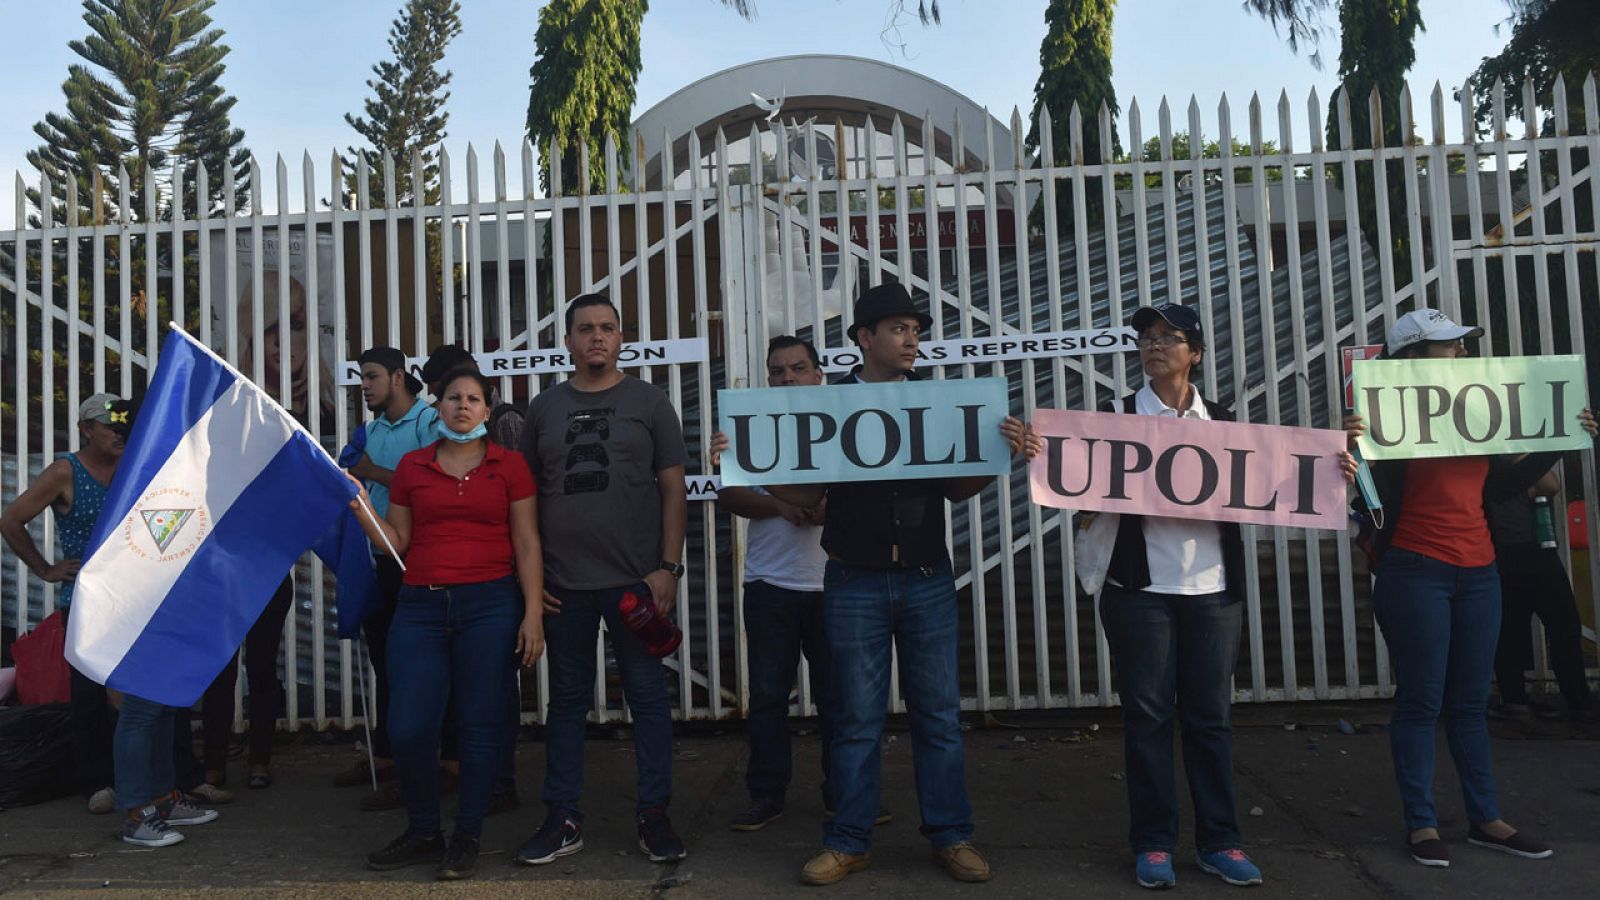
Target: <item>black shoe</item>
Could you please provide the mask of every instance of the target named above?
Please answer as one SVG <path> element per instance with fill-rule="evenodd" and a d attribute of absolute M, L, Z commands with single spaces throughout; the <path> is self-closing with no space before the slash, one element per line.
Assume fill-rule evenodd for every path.
<path fill-rule="evenodd" d="M 452 835 L 445 856 L 437 871 L 436 876 L 438 880 L 461 880 L 469 878 L 474 874 L 478 859 L 480 842 L 479 838 L 465 836 L 459 833 Z"/>
<path fill-rule="evenodd" d="M 1416 862 L 1425 866 L 1445 868 L 1450 867 L 1450 859 L 1447 845 L 1440 839 L 1434 838 L 1411 842 L 1408 836 L 1407 841 L 1409 853 Z"/>
<path fill-rule="evenodd" d="M 639 813 L 637 819 L 639 846 L 651 862 L 673 862 L 684 859 L 687 855 L 687 851 L 683 843 L 673 829 L 664 809 L 659 807 L 651 807 Z"/>
<path fill-rule="evenodd" d="M 491 816 L 516 810 L 520 807 L 520 801 L 514 789 L 496 793 L 491 796 L 487 810 L 486 815 Z"/>
<path fill-rule="evenodd" d="M 756 832 L 782 816 L 784 808 L 781 802 L 768 798 L 757 798 L 752 800 L 750 807 L 734 817 L 730 824 L 731 830 L 746 832 Z"/>
<path fill-rule="evenodd" d="M 583 848 L 581 826 L 577 815 L 559 808 L 551 808 L 544 822 L 531 838 L 518 851 L 516 857 L 518 863 L 528 865 L 541 865 L 550 863 L 561 857 L 578 852 Z"/>
<path fill-rule="evenodd" d="M 1551 847 L 1519 832 L 1513 832 L 1510 836 L 1503 838 L 1495 838 L 1483 831 L 1476 825 L 1469 826 L 1468 843 L 1476 846 L 1495 850 L 1526 859 L 1544 859 L 1554 855 Z"/>
<path fill-rule="evenodd" d="M 396 869 L 414 865 L 440 862 L 445 856 L 446 849 L 444 837 L 440 834 L 424 837 L 413 834 L 409 830 L 384 848 L 369 854 L 367 860 L 369 869 L 381 871 Z"/>

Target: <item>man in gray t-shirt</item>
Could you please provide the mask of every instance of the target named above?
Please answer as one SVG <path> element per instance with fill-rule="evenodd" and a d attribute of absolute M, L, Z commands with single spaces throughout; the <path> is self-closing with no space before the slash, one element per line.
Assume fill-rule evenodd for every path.
<path fill-rule="evenodd" d="M 521 446 L 538 486 L 538 507 L 545 580 L 545 632 L 551 684 L 546 738 L 547 772 L 541 796 L 549 809 L 543 824 L 518 852 L 519 863 L 545 864 L 582 848 L 580 801 L 586 716 L 594 702 L 597 633 L 602 619 L 606 622 L 633 721 L 638 778 L 637 823 L 640 847 L 653 862 L 681 860 L 687 853 L 666 815 L 671 785 L 671 717 L 664 665 L 624 623 L 618 607 L 626 590 L 647 595 L 661 615 L 670 617 L 674 607 L 687 523 L 686 456 L 679 417 L 662 391 L 617 369 L 622 340 L 619 314 L 603 293 L 576 297 L 566 310 L 567 346 L 575 367 L 571 379 L 538 394 L 530 403 Z"/>
<path fill-rule="evenodd" d="M 662 503 L 657 472 L 686 465 L 686 456 L 679 418 L 663 390 L 624 374 L 614 386 L 591 392 L 577 389 L 571 380 L 539 393 L 530 404 L 523 436 L 523 449 L 538 485 L 540 535 L 546 549 L 545 576 L 548 584 L 579 590 L 602 590 L 637 583 L 658 568 L 667 555 L 662 540 Z"/>

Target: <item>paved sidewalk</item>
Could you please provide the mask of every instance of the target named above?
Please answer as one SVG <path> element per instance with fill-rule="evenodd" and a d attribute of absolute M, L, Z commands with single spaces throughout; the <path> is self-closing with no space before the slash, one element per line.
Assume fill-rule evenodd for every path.
<path fill-rule="evenodd" d="M 816 737 L 796 738 L 797 777 L 786 816 L 757 834 L 731 833 L 725 823 L 743 805 L 743 732 L 691 728 L 676 743 L 674 819 L 691 852 L 678 866 L 652 865 L 637 853 L 632 821 L 633 757 L 630 740 L 592 740 L 588 746 L 585 850 L 547 867 L 519 868 L 508 860 L 543 815 L 535 799 L 543 765 L 542 744 L 525 741 L 518 756 L 523 809 L 488 820 L 478 879 L 440 886 L 425 867 L 384 874 L 365 871 L 362 857 L 404 829 L 404 813 L 359 813 L 360 789 L 333 790 L 329 778 L 352 759 L 351 744 L 321 745 L 315 736 L 279 750 L 274 788 L 240 793 L 215 824 L 185 829 L 187 842 L 151 852 L 120 843 L 115 816 L 89 816 L 76 798 L 0 813 L 0 893 L 64 896 L 110 890 L 264 896 L 483 896 L 612 897 L 729 898 L 838 896 L 888 898 L 1143 896 L 1131 880 L 1120 737 L 1115 710 L 1001 718 L 1022 728 L 977 728 L 967 734 L 968 772 L 980 845 L 997 873 L 988 885 L 958 885 L 936 868 L 918 831 L 909 738 L 902 729 L 893 731 L 884 751 L 884 800 L 896 820 L 879 830 L 871 868 L 830 889 L 805 888 L 796 881 L 799 869 L 820 844 Z M 1600 856 L 1600 742 L 1548 725 L 1535 739 L 1496 739 L 1495 755 L 1507 820 L 1552 842 L 1558 855 L 1543 863 L 1520 860 L 1469 847 L 1453 771 L 1441 742 L 1439 805 L 1455 862 L 1451 870 L 1427 870 L 1406 858 L 1385 733 L 1379 727 L 1343 734 L 1336 722 L 1382 723 L 1387 705 L 1242 708 L 1236 740 L 1239 802 L 1246 842 L 1268 881 L 1254 896 L 1483 898 L 1596 897 Z M 1177 855 L 1179 889 L 1186 896 L 1237 896 L 1238 891 L 1198 871 L 1187 848 Z M 1287 731 L 1285 715 L 1302 721 Z"/>

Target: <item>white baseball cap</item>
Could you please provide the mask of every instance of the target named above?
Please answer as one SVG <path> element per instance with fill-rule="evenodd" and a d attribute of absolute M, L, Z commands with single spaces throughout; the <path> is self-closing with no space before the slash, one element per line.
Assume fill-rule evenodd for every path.
<path fill-rule="evenodd" d="M 1424 308 L 1413 311 L 1399 318 L 1388 332 L 1386 342 L 1386 354 L 1393 357 L 1406 348 L 1423 342 L 1456 340 L 1481 337 L 1484 332 L 1482 328 L 1459 325 L 1437 310 Z"/>

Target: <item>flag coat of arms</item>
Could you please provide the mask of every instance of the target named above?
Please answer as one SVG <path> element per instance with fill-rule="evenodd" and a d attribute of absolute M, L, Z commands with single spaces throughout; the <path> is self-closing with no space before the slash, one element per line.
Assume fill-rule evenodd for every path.
<path fill-rule="evenodd" d="M 159 365 L 136 420 L 76 578 L 66 646 L 67 659 L 88 677 L 148 700 L 175 706 L 190 706 L 222 670 L 301 553 L 313 549 L 340 574 L 342 595 L 348 584 L 353 617 L 373 586 L 370 550 L 348 506 L 356 489 L 323 448 L 267 394 L 176 326 L 163 343 Z"/>

